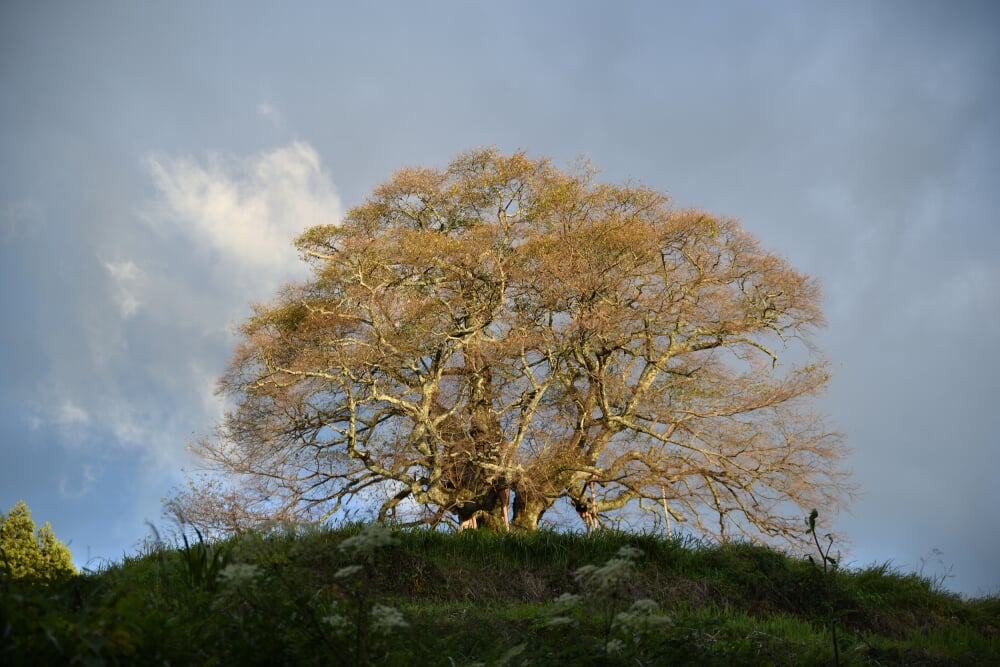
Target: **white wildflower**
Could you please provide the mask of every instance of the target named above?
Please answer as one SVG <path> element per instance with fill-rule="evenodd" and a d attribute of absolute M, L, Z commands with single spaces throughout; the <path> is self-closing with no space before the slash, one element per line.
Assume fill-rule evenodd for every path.
<path fill-rule="evenodd" d="M 321 621 L 336 631 L 340 631 L 348 628 L 351 624 L 349 620 L 345 616 L 338 614 L 332 614 L 322 618 Z"/>
<path fill-rule="evenodd" d="M 643 552 L 639 549 L 631 546 L 623 546 L 617 551 L 616 557 L 623 560 L 633 561 L 643 556 Z"/>
<path fill-rule="evenodd" d="M 379 604 L 375 604 L 371 610 L 372 628 L 378 632 L 388 633 L 395 629 L 409 627 L 409 625 L 400 611 L 394 607 Z"/>
<path fill-rule="evenodd" d="M 343 540 L 338 547 L 341 552 L 353 557 L 364 557 L 369 556 L 379 549 L 396 544 L 396 540 L 388 529 L 378 524 L 373 524 L 365 527 L 358 535 Z"/>
<path fill-rule="evenodd" d="M 606 597 L 617 592 L 626 581 L 630 578 L 633 565 L 633 560 L 640 551 L 631 547 L 622 547 L 616 556 L 607 561 L 603 566 L 586 565 L 575 570 L 575 577 L 588 594 L 599 597 Z"/>
<path fill-rule="evenodd" d="M 632 603 L 631 611 L 638 613 L 647 614 L 655 613 L 659 610 L 659 606 L 656 601 L 649 599 L 639 599 Z"/>
<path fill-rule="evenodd" d="M 606 647 L 606 651 L 608 655 L 613 656 L 620 655 L 624 648 L 624 642 L 620 639 L 614 639 L 607 642 Z"/>
<path fill-rule="evenodd" d="M 334 575 L 334 577 L 339 579 L 351 577 L 360 572 L 364 568 L 360 565 L 350 565 L 342 568 L 337 571 Z"/>
<path fill-rule="evenodd" d="M 553 610 L 567 610 L 579 606 L 582 599 L 580 595 L 565 593 L 555 598 L 553 605 Z"/>
<path fill-rule="evenodd" d="M 640 599 L 633 603 L 629 610 L 617 613 L 612 624 L 615 628 L 637 632 L 648 630 L 654 627 L 662 627 L 672 625 L 672 619 L 668 616 L 659 613 L 659 606 L 655 601 L 648 599 Z"/>
<path fill-rule="evenodd" d="M 219 572 L 219 577 L 225 584 L 230 585 L 237 586 L 253 582 L 259 574 L 259 568 L 255 565 L 243 563 L 233 563 L 228 565 Z"/>

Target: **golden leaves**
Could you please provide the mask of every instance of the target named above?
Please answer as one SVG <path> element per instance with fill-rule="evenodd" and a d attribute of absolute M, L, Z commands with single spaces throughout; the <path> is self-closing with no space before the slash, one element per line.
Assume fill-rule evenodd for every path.
<path fill-rule="evenodd" d="M 461 153 L 444 170 L 419 167 L 400 170 L 345 216 L 342 226 L 317 226 L 300 235 L 297 244 L 314 269 L 314 279 L 287 290 L 248 321 L 225 387 L 239 405 L 232 423 L 250 422 L 232 431 L 272 443 L 278 454 L 258 466 L 274 476 L 275 459 L 298 467 L 288 480 L 303 478 L 338 502 L 359 487 L 382 483 L 429 505 L 438 519 L 457 498 L 487 512 L 498 495 L 489 485 L 502 478 L 515 489 L 514 507 L 537 514 L 514 522 L 530 526 L 561 494 L 574 495 L 585 478 L 599 481 L 601 509 L 621 509 L 655 487 L 659 503 L 665 486 L 687 490 L 674 512 L 744 513 L 744 523 L 780 532 L 780 523 L 770 511 L 752 516 L 755 498 L 772 497 L 795 503 L 817 498 L 824 479 L 834 489 L 837 474 L 808 466 L 836 460 L 839 440 L 799 409 L 827 380 L 823 363 L 786 371 L 778 362 L 787 341 L 807 338 L 822 320 L 817 283 L 759 245 L 736 221 L 670 207 L 666 196 L 644 186 L 601 184 L 589 164 L 563 170 L 520 152 L 507 156 L 490 147 Z M 260 443 L 236 441 L 246 453 L 240 464 L 252 467 Z M 336 452 L 341 458 L 321 457 L 313 452 Z"/>

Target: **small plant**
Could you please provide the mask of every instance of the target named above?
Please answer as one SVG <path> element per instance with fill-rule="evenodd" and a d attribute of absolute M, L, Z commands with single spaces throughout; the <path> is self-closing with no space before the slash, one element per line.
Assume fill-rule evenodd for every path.
<path fill-rule="evenodd" d="M 839 667 L 839 651 L 837 635 L 837 618 L 834 608 L 832 593 L 832 584 L 839 566 L 839 559 L 830 556 L 834 540 L 833 534 L 828 533 L 824 536 L 828 542 L 825 550 L 821 545 L 816 530 L 816 522 L 819 512 L 813 508 L 806 521 L 808 526 L 807 533 L 811 535 L 820 556 L 824 583 L 824 608 L 826 620 L 831 634 L 834 654 L 834 664 Z M 810 554 L 809 561 L 819 570 L 820 567 Z"/>
<path fill-rule="evenodd" d="M 181 535 L 185 547 L 180 551 L 188 581 L 194 588 L 208 590 L 215 590 L 220 573 L 229 565 L 231 558 L 231 550 L 227 547 L 219 547 L 205 541 L 200 531 L 195 529 L 198 539 L 197 544 L 190 544 L 186 535 Z"/>
<path fill-rule="evenodd" d="M 935 591 L 947 591 L 946 584 L 947 580 L 954 577 L 954 565 L 946 564 L 943 558 L 944 554 L 941 550 L 935 547 L 927 555 L 920 557 L 917 575 L 928 580 Z M 925 568 L 929 565 L 935 566 L 935 574 L 925 573 Z M 938 572 L 937 568 L 942 568 Z"/>
<path fill-rule="evenodd" d="M 644 553 L 633 546 L 623 546 L 603 565 L 586 565 L 577 569 L 573 574 L 582 594 L 563 594 L 556 599 L 545 623 L 546 627 L 578 626 L 576 616 L 583 614 L 595 622 L 600 633 L 599 642 L 605 658 L 621 657 L 628 648 L 636 648 L 644 636 L 654 629 L 672 625 L 671 619 L 661 613 L 659 606 L 654 600 L 642 598 L 629 602 L 629 587 L 636 562 Z"/>
<path fill-rule="evenodd" d="M 358 535 L 343 540 L 338 547 L 339 551 L 356 563 L 342 567 L 334 575 L 340 589 L 344 592 L 347 603 L 342 612 L 334 608 L 322 620 L 334 633 L 340 635 L 353 634 L 353 646 L 354 664 L 363 665 L 371 664 L 375 646 L 379 639 L 410 626 L 402 613 L 394 607 L 377 603 L 375 596 L 375 568 L 378 552 L 398 543 L 389 530 L 377 523 L 363 528 Z"/>

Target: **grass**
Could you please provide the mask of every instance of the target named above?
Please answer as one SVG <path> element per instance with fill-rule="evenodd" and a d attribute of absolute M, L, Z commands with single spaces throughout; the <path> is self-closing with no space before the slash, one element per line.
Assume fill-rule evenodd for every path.
<path fill-rule="evenodd" d="M 350 664 L 471 666 L 476 665 L 826 665 L 835 662 L 826 613 L 828 600 L 838 617 L 838 649 L 841 665 L 1000 665 L 1000 597 L 963 600 L 930 580 L 882 565 L 824 575 L 807 561 L 748 543 L 720 545 L 606 531 L 590 536 L 550 532 L 499 534 L 472 531 L 456 534 L 416 530 L 386 534 L 355 524 L 337 529 L 280 530 L 207 544 L 200 540 L 174 548 L 152 545 L 114 565 L 50 585 L 0 579 L 0 663 L 8 665 L 275 665 Z"/>

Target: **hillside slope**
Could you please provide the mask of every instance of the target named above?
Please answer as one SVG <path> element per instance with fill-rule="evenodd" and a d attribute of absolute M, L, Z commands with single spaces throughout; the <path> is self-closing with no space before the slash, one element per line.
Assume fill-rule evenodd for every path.
<path fill-rule="evenodd" d="M 898 573 L 886 565 L 826 574 L 808 561 L 748 544 L 707 545 L 698 542 L 610 532 L 591 536 L 545 532 L 532 534 L 444 533 L 422 530 L 391 532 L 373 527 L 351 526 L 333 530 L 285 529 L 212 543 L 198 541 L 175 548 L 153 546 L 110 567 L 49 585 L 3 580 L 0 613 L 0 663 L 9 664 L 332 665 L 695 665 L 770 664 L 949 665 L 1000 664 L 1000 597 L 964 600 L 915 575 Z M 835 625 L 839 644 L 835 659 L 830 627 Z"/>

